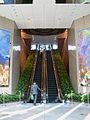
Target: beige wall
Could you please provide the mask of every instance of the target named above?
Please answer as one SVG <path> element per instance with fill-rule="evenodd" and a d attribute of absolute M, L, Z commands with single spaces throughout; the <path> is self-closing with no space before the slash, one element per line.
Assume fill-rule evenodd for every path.
<path fill-rule="evenodd" d="M 13 54 L 12 57 L 13 55 L 12 60 L 12 92 L 13 94 L 16 88 L 16 86 L 18 82 L 20 74 L 20 51 L 13 50 Z M 14 34 L 13 38 L 14 36 L 13 42 L 13 46 L 20 46 L 21 37 L 20 36 L 20 32 L 17 27 L 15 23 L 14 24 Z"/>
<path fill-rule="evenodd" d="M 64 63 L 65 67 L 67 71 L 68 72 L 69 72 L 68 63 L 68 38 L 67 40 L 68 34 L 68 30 L 65 30 L 65 32 L 58 35 L 57 37 L 59 50 L 61 55 L 61 57 Z"/>
<path fill-rule="evenodd" d="M 0 17 L 0 28 L 3 29 L 9 30 L 11 33 L 11 39 L 10 54 L 10 73 L 9 86 L 7 87 L 0 87 L 0 93 L 3 93 L 1 92 L 5 93 L 6 92 L 10 94 L 14 92 L 17 82 L 19 78 L 19 52 L 13 51 L 13 45 L 17 44 L 18 46 L 19 42 L 16 41 L 19 41 L 20 38 L 18 33 L 18 29 L 13 21 L 10 20 L 3 17 Z"/>
<path fill-rule="evenodd" d="M 77 72 L 76 59 L 76 50 L 69 50 L 69 72 L 71 80 L 73 86 L 76 91 L 77 92 L 78 92 L 78 88 L 77 77 Z M 69 33 L 68 36 L 69 34 L 68 39 L 68 47 L 69 45 L 72 46 L 76 46 L 75 39 L 75 26 L 74 21 L 73 23 L 70 30 L 69 29 Z"/>
<path fill-rule="evenodd" d="M 69 63 L 70 77 L 71 78 L 74 89 L 79 93 L 83 93 L 83 89 L 84 89 L 86 88 L 81 87 L 79 84 L 79 71 L 78 62 L 78 58 L 77 49 L 76 50 L 69 50 Z M 76 46 L 76 49 L 77 47 L 78 33 L 78 31 L 86 28 L 90 27 L 90 15 L 89 15 L 82 17 L 74 21 L 69 32 L 68 43 L 68 45 Z M 90 88 L 87 89 L 88 91 Z"/>
<path fill-rule="evenodd" d="M 23 72 L 27 58 L 30 52 L 31 38 L 32 40 L 31 36 L 23 31 L 21 31 L 21 39 L 22 37 L 21 44 L 21 49 L 20 56 L 21 62 L 20 60 L 21 65 L 20 63 L 21 70 L 21 74 Z"/>

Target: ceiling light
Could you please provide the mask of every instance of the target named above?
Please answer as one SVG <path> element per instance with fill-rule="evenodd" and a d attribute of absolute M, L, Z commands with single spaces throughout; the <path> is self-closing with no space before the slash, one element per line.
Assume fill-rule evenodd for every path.
<path fill-rule="evenodd" d="M 17 14 L 17 12 L 13 12 L 16 14 Z"/>
<path fill-rule="evenodd" d="M 14 11 L 16 11 L 15 7 L 13 10 Z"/>
<path fill-rule="evenodd" d="M 54 39 L 56 42 L 57 39 L 55 35 Z"/>
<path fill-rule="evenodd" d="M 29 18 L 26 20 L 31 21 L 31 19 Z"/>
<path fill-rule="evenodd" d="M 17 17 L 19 15 L 16 14 L 15 16 Z"/>
<path fill-rule="evenodd" d="M 13 4 L 11 7 L 15 7 Z"/>
<path fill-rule="evenodd" d="M 58 18 L 58 20 L 61 20 L 61 18 Z"/>
<path fill-rule="evenodd" d="M 34 35 L 32 35 L 32 41 L 34 41 Z"/>

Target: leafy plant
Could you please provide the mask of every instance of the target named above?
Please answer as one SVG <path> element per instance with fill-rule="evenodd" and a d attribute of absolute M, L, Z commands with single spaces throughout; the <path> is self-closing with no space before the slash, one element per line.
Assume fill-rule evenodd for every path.
<path fill-rule="evenodd" d="M 79 94 L 75 93 L 75 92 L 70 81 L 70 79 L 64 66 L 64 64 L 62 60 L 58 51 L 54 51 L 53 54 L 53 56 L 55 64 L 59 79 L 59 84 L 61 85 L 59 85 L 61 88 L 64 98 L 66 98 L 66 97 L 70 100 L 74 99 L 73 100 L 75 101 L 86 102 L 90 101 L 90 94 L 88 95 L 83 94 Z"/>
<path fill-rule="evenodd" d="M 62 60 L 58 51 L 54 51 L 53 54 L 55 64 L 56 68 L 59 78 L 59 83 L 61 87 L 63 95 L 64 96 L 66 95 L 64 94 L 68 94 L 72 91 L 74 91 L 74 90 L 71 84 L 70 79 L 64 66 L 64 64 Z"/>
<path fill-rule="evenodd" d="M 32 51 L 28 57 L 26 62 L 24 70 L 21 75 L 16 89 L 16 93 L 23 95 L 26 90 L 27 90 L 28 86 L 31 82 L 31 78 L 30 80 L 31 76 L 32 73 L 35 60 L 35 52 Z"/>
<path fill-rule="evenodd" d="M 12 95 L 8 94 L 0 94 L 0 103 L 5 103 L 12 102 L 19 101 L 20 97 L 19 99 L 19 95 L 15 94 Z"/>

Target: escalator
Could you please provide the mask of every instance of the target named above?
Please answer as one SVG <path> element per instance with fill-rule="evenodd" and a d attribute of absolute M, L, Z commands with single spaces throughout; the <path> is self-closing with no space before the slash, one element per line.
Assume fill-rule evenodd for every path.
<path fill-rule="evenodd" d="M 36 65 L 34 77 L 33 81 L 35 81 L 39 87 L 40 89 L 41 87 L 41 78 L 42 64 L 42 54 L 39 54 L 39 51 L 38 53 Z M 41 100 L 41 92 L 40 91 L 38 93 L 37 100 L 38 104 Z"/>
<path fill-rule="evenodd" d="M 47 66 L 48 80 L 48 99 L 50 103 L 54 103 L 58 96 L 58 94 L 56 82 L 54 72 L 52 59 L 51 55 L 51 51 L 47 51 L 46 54 L 47 52 Z"/>

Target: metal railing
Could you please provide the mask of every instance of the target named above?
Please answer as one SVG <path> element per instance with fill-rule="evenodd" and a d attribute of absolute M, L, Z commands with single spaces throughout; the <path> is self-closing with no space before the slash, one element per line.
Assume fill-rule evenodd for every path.
<path fill-rule="evenodd" d="M 56 73 L 56 69 L 53 57 L 53 51 L 51 51 L 52 60 L 53 64 L 54 73 L 56 81 L 57 88 L 58 94 L 59 101 L 60 100 L 62 100 L 63 96 L 62 91 L 60 87 L 60 84 L 57 72 Z"/>
<path fill-rule="evenodd" d="M 26 98 L 24 99 L 28 99 L 28 98 L 30 94 L 31 85 L 33 82 L 35 72 L 37 60 L 38 51 L 36 51 L 35 60 L 35 61 L 32 72 L 29 83 L 28 84 L 28 90 L 26 92 Z"/>
<path fill-rule="evenodd" d="M 48 90 L 48 81 L 47 68 L 47 61 L 46 52 L 44 52 L 46 51 L 42 52 L 42 75 L 41 84 L 41 88 L 43 91 L 43 93 L 42 93 L 44 97 L 44 99 L 47 103 Z"/>

